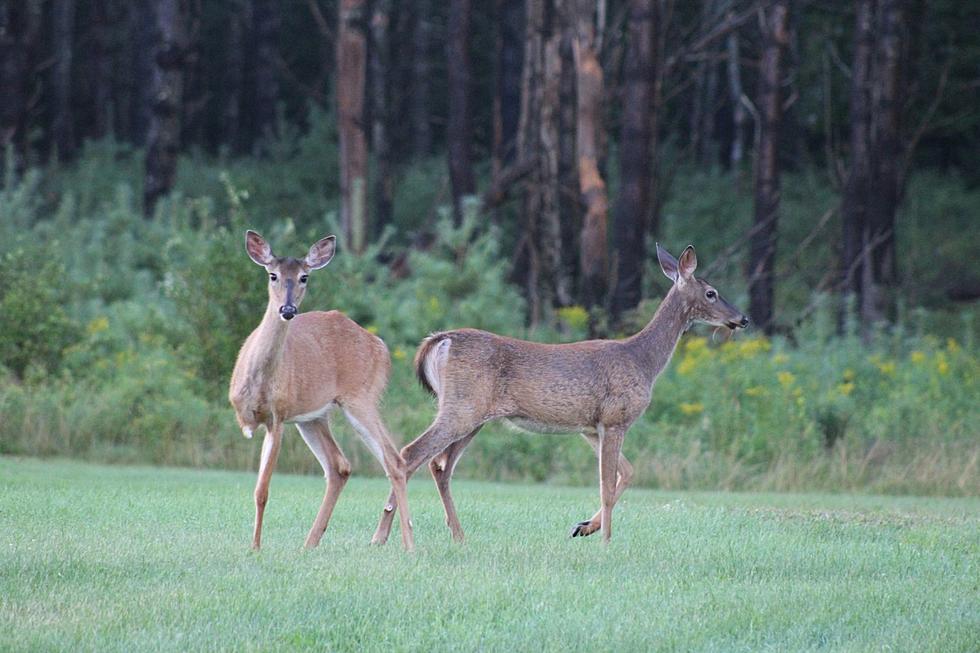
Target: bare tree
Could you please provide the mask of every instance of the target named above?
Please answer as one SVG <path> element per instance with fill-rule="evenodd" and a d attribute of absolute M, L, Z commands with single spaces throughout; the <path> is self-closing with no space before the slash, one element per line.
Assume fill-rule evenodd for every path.
<path fill-rule="evenodd" d="M 788 40 L 788 0 L 777 0 L 764 11 L 763 27 L 764 49 L 760 66 L 758 99 L 759 123 L 758 147 L 755 164 L 755 208 L 753 234 L 751 239 L 748 271 L 751 318 L 767 333 L 773 332 L 774 275 L 780 195 L 780 169 L 777 153 L 777 143 L 781 119 L 783 98 L 780 91 L 783 72 L 783 56 Z"/>
<path fill-rule="evenodd" d="M 498 179 L 503 168 L 514 161 L 520 116 L 520 107 L 521 75 L 523 59 L 523 35 L 524 19 L 523 2 L 519 0 L 496 0 L 495 5 L 497 22 L 496 49 L 495 87 L 493 113 L 493 136 L 492 163 L 494 179 Z"/>
<path fill-rule="evenodd" d="M 179 0 L 153 0 L 151 9 L 153 21 L 153 66 L 151 82 L 152 92 L 151 116 L 148 135 L 148 148 L 145 161 L 144 194 L 144 211 L 147 217 L 152 216 L 157 200 L 172 189 L 175 181 L 181 130 L 180 121 L 183 96 L 183 74 L 185 46 L 183 3 Z"/>
<path fill-rule="evenodd" d="M 366 20 L 366 0 L 340 0 L 339 9 L 337 48 L 337 79 L 338 127 L 340 147 L 341 205 L 340 217 L 345 239 L 354 252 L 359 253 L 364 250 L 368 233 L 367 178 L 367 143 L 364 121 L 364 108 L 366 65 L 366 38 L 363 30 Z"/>
<path fill-rule="evenodd" d="M 27 134 L 27 117 L 34 61 L 37 51 L 41 20 L 41 3 L 37 0 L 0 0 L 0 90 L 0 147 L 3 151 L 12 146 L 17 167 L 23 165 L 26 154 Z"/>
<path fill-rule="evenodd" d="M 413 128 L 412 150 L 417 159 L 426 156 L 432 151 L 432 132 L 429 105 L 431 88 L 429 54 L 432 27 L 430 22 L 431 10 L 431 0 L 418 0 L 414 3 L 415 11 L 412 37 L 413 47 L 411 98 L 411 121 Z"/>
<path fill-rule="evenodd" d="M 391 149 L 389 139 L 389 98 L 388 91 L 389 79 L 388 72 L 390 63 L 389 50 L 389 27 L 391 12 L 391 0 L 374 0 L 371 19 L 371 45 L 370 49 L 371 87 L 372 145 L 375 167 L 373 182 L 374 216 L 374 230 L 378 235 L 391 222 L 393 191 L 391 168 Z"/>
<path fill-rule="evenodd" d="M 254 104 L 253 111 L 255 119 L 255 134 L 261 138 L 275 134 L 277 122 L 277 104 L 279 100 L 279 41 L 281 28 L 280 3 L 276 0 L 252 0 L 252 23 L 255 47 L 254 71 L 255 85 Z"/>
<path fill-rule="evenodd" d="M 446 133 L 450 179 L 452 192 L 454 221 L 458 224 L 462 221 L 461 201 L 464 196 L 473 194 L 475 186 L 471 157 L 471 133 L 469 99 L 470 95 L 470 60 L 468 48 L 470 33 L 471 7 L 470 0 L 450 0 L 447 44 L 448 94 L 449 105 L 447 129 Z"/>
<path fill-rule="evenodd" d="M 54 63 L 51 74 L 51 83 L 53 99 L 53 107 L 51 127 L 53 143 L 57 150 L 58 158 L 64 161 L 72 157 L 75 147 L 75 138 L 72 108 L 72 66 L 74 45 L 73 41 L 76 7 L 74 0 L 54 0 L 52 8 Z"/>
<path fill-rule="evenodd" d="M 620 144 L 620 185 L 614 212 L 613 237 L 613 249 L 617 272 L 612 305 L 613 316 L 638 305 L 641 295 L 643 270 L 646 262 L 647 223 L 650 211 L 651 133 L 655 126 L 651 119 L 656 68 L 656 20 L 657 0 L 631 0 L 629 4 L 627 49 L 624 68 Z"/>
<path fill-rule="evenodd" d="M 236 0 L 232 6 L 234 10 L 227 25 L 225 55 L 225 59 L 222 74 L 223 78 L 222 109 L 222 141 L 234 155 L 243 149 L 242 137 L 242 107 L 244 88 L 245 67 L 246 25 L 251 23 L 251 0 Z"/>

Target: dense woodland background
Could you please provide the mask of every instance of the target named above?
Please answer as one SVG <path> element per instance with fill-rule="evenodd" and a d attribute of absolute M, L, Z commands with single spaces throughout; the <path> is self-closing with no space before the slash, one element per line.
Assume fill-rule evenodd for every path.
<path fill-rule="evenodd" d="M 980 5 L 954 0 L 497 0 L 493 2 L 357 0 L 0 0 L 0 256 L 0 362 L 7 372 L 0 386 L 0 452 L 75 455 L 100 459 L 247 466 L 254 452 L 238 442 L 222 394 L 238 345 L 258 320 L 264 300 L 260 276 L 242 252 L 242 229 L 258 228 L 281 253 L 297 253 L 327 230 L 340 235 L 340 256 L 314 279 L 306 309 L 337 307 L 384 337 L 396 360 L 387 413 L 400 440 L 413 438 L 432 416 L 406 369 L 415 343 L 432 329 L 473 325 L 543 341 L 617 336 L 645 324 L 666 287 L 651 251 L 655 239 L 676 252 L 695 243 L 704 273 L 753 319 L 755 336 L 733 342 L 688 338 L 632 437 L 639 482 L 676 487 L 848 487 L 953 493 L 978 492 L 976 302 L 980 294 Z M 493 432 L 474 448 L 469 471 L 491 476 L 582 481 L 593 467 L 583 444 Z M 283 465 L 310 470 L 312 462 L 299 449 Z"/>

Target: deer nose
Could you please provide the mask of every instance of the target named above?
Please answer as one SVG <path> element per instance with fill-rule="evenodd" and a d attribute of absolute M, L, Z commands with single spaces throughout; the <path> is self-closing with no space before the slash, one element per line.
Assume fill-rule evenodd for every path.
<path fill-rule="evenodd" d="M 290 320 L 297 315 L 297 308 L 292 305 L 284 305 L 279 309 L 280 315 L 284 320 Z"/>
<path fill-rule="evenodd" d="M 747 327 L 749 323 L 749 319 L 745 316 L 743 316 L 739 324 L 740 324 L 741 328 L 745 328 Z"/>

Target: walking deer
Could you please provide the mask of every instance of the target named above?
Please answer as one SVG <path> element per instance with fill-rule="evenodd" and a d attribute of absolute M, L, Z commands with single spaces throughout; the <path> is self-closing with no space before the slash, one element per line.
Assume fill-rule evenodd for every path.
<path fill-rule="evenodd" d="M 486 422 L 502 418 L 526 429 L 538 432 L 580 432 L 598 455 L 601 506 L 594 516 L 573 526 L 572 536 L 588 536 L 601 528 L 604 541 L 610 541 L 613 508 L 630 481 L 634 470 L 620 452 L 626 431 L 649 405 L 654 382 L 669 362 L 681 335 L 696 321 L 731 329 L 747 327 L 748 319 L 709 284 L 694 277 L 697 261 L 694 247 L 687 247 L 678 260 L 657 244 L 657 253 L 662 271 L 674 283 L 650 322 L 639 333 L 622 340 L 599 340 L 553 345 L 527 342 L 469 328 L 433 334 L 422 342 L 415 356 L 416 373 L 421 384 L 438 398 L 438 414 L 428 429 L 402 450 L 408 476 L 427 461 L 445 508 L 446 521 L 455 540 L 462 541 L 463 535 L 450 490 L 450 480 L 461 454 Z M 392 495 L 385 508 L 372 542 L 383 543 L 388 538 L 396 506 Z"/>
<path fill-rule="evenodd" d="M 255 231 L 246 232 L 246 250 L 251 260 L 267 270 L 269 300 L 262 320 L 242 346 L 231 378 L 229 398 L 245 437 L 250 438 L 260 425 L 266 428 L 254 498 L 256 507 L 252 547 L 258 550 L 271 477 L 279 451 L 285 423 L 293 423 L 323 469 L 326 481 L 325 496 L 304 544 L 309 548 L 318 546 L 338 498 L 351 472 L 351 466 L 332 436 L 328 420 L 331 410 L 339 407 L 364 442 L 381 463 L 392 485 L 392 500 L 399 508 L 404 548 L 411 549 L 414 543 L 406 495 L 406 475 L 403 461 L 379 415 L 377 405 L 387 383 L 391 359 L 384 342 L 338 311 L 297 313 L 306 290 L 309 272 L 326 267 L 335 252 L 335 237 L 330 235 L 315 243 L 304 258 L 276 257 L 265 240 Z"/>

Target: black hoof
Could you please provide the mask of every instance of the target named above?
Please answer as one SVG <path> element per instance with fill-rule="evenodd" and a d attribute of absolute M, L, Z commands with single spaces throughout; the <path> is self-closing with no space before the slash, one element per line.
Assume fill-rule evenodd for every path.
<path fill-rule="evenodd" d="M 590 525 L 590 521 L 586 520 L 578 523 L 574 525 L 570 533 L 570 537 L 582 537 L 590 535 L 592 533 L 585 532 L 585 528 Z"/>

